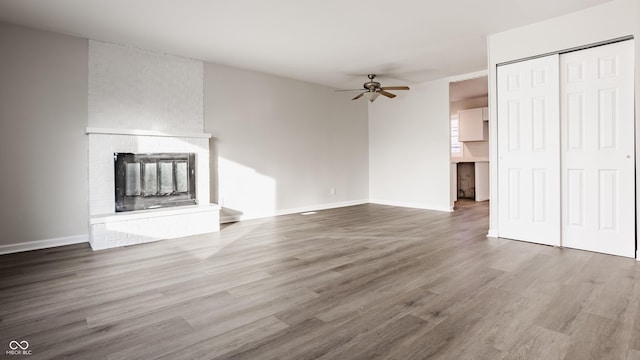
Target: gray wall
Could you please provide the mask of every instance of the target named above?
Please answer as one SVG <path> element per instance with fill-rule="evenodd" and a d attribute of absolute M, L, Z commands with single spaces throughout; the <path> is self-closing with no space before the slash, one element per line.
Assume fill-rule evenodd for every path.
<path fill-rule="evenodd" d="M 399 93 L 397 98 L 391 100 L 383 98 L 376 101 L 369 106 L 370 196 L 371 202 L 397 206 L 404 206 L 445 211 L 450 210 L 450 135 L 449 104 L 449 79 L 441 79 L 411 86 L 411 91 Z"/>
<path fill-rule="evenodd" d="M 5 202 L 0 211 L 0 247 L 36 241 L 86 236 L 88 227 L 87 182 L 87 137 L 85 132 L 88 122 L 88 40 L 0 23 L 0 147 L 4 159 L 0 182 L 0 196 Z M 273 192 L 269 211 L 273 214 L 309 207 L 368 200 L 368 141 L 367 108 L 365 102 L 351 102 L 350 97 L 326 87 L 244 70 L 205 63 L 205 129 L 217 138 L 213 148 L 216 162 L 219 156 L 247 170 L 245 184 L 266 179 Z M 250 215 L 264 215 L 265 205 L 259 197 L 236 198 L 244 191 L 236 187 L 227 193 L 213 193 L 213 201 L 226 197 L 226 203 L 243 204 L 238 211 Z M 232 184 L 236 179 L 229 173 L 217 174 L 217 167 L 212 175 L 226 177 Z M 248 195 L 257 193 L 249 187 Z"/>
<path fill-rule="evenodd" d="M 218 187 L 212 189 L 213 201 L 218 202 L 224 207 L 223 215 L 239 215 L 242 219 L 289 212 L 315 206 L 368 200 L 368 140 L 367 107 L 365 101 L 351 101 L 351 93 L 338 93 L 327 87 L 259 73 L 205 63 L 205 131 L 214 135 L 212 168 L 217 169 Z M 331 188 L 335 188 L 335 194 L 331 194 Z"/>
<path fill-rule="evenodd" d="M 0 208 L 0 245 L 12 244 L 87 234 L 87 151 L 85 130 L 87 122 L 87 40 L 0 24 L 0 153 L 2 157 L 2 169 L 0 179 L 0 196 L 4 204 Z"/>

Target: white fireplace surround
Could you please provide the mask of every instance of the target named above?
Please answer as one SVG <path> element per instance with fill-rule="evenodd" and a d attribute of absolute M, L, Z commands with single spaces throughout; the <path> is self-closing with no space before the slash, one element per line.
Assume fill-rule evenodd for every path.
<path fill-rule="evenodd" d="M 121 45 L 89 40 L 89 71 L 88 124 L 87 128 L 89 165 L 89 238 L 92 248 L 96 250 L 219 231 L 219 206 L 210 203 L 209 145 L 210 135 L 204 132 L 204 113 L 203 90 L 204 76 L 203 63 L 199 61 Z M 138 153 L 196 153 L 196 197 L 199 205 L 185 206 L 115 213 L 114 156 L 115 152 Z"/>

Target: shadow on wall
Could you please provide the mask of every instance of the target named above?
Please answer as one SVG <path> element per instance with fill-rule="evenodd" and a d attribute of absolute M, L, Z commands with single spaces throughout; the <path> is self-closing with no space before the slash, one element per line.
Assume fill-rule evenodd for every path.
<path fill-rule="evenodd" d="M 222 223 L 276 215 L 276 182 L 273 178 L 260 174 L 254 169 L 219 156 L 215 138 L 210 140 L 210 165 L 211 179 L 210 184 L 211 202 L 219 204 L 222 208 L 220 215 Z"/>

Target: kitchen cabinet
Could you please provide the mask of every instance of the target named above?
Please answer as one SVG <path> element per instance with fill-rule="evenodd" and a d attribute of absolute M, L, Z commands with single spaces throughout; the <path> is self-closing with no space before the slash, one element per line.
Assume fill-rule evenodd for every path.
<path fill-rule="evenodd" d="M 473 109 L 461 110 L 458 112 L 459 128 L 459 142 L 484 141 L 488 141 L 488 123 L 484 121 L 488 114 L 486 108 L 475 108 Z"/>
<path fill-rule="evenodd" d="M 489 200 L 489 162 L 475 162 L 475 201 L 484 201 Z"/>

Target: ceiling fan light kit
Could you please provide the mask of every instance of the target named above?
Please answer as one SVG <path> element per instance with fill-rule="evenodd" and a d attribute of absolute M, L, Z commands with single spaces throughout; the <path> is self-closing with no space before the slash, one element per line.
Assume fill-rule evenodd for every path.
<path fill-rule="evenodd" d="M 365 92 L 364 95 L 370 102 L 373 102 L 380 94 L 379 92 L 371 91 L 367 91 L 369 92 Z"/>
<path fill-rule="evenodd" d="M 396 97 L 396 95 L 388 92 L 385 90 L 410 90 L 409 86 L 398 86 L 382 87 L 380 83 L 373 79 L 377 76 L 374 74 L 368 74 L 369 81 L 363 84 L 363 89 L 364 91 L 351 100 L 356 100 L 360 98 L 364 95 L 371 103 L 380 95 L 390 98 Z M 340 91 L 351 91 L 349 90 L 337 90 Z"/>

